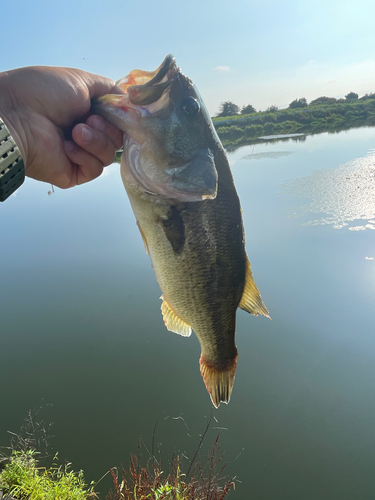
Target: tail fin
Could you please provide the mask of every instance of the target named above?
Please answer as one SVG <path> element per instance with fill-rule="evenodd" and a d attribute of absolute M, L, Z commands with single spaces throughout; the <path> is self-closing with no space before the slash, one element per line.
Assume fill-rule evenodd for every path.
<path fill-rule="evenodd" d="M 206 362 L 201 355 L 200 362 L 200 369 L 204 382 L 209 393 L 213 404 L 215 408 L 219 408 L 220 402 L 229 403 L 230 398 L 234 382 L 238 354 L 224 370 L 219 370 L 211 364 Z"/>

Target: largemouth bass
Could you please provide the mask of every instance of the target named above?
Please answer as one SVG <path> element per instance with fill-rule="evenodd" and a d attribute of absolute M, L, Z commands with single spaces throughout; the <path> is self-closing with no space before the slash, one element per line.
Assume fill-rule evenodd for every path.
<path fill-rule="evenodd" d="M 125 94 L 103 96 L 93 102 L 92 111 L 101 115 L 124 131 L 124 148 L 121 165 L 121 174 L 146 250 L 150 257 L 162 295 L 161 310 L 166 328 L 183 336 L 190 336 L 193 329 L 201 344 L 200 370 L 214 406 L 218 407 L 221 402 L 229 402 L 233 386 L 238 355 L 235 340 L 236 311 L 238 307 L 254 315 L 261 314 L 268 317 L 268 313 L 252 276 L 251 268 L 244 248 L 244 233 L 240 205 L 225 152 L 216 133 L 207 110 L 193 82 L 181 72 L 170 54 L 156 71 L 150 72 L 135 70 L 117 83 Z"/>

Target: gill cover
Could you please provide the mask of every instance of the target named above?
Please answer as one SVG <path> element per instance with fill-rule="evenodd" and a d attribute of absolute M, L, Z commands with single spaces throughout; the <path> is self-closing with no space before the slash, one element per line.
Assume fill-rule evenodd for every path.
<path fill-rule="evenodd" d="M 201 201 L 205 199 L 212 199 L 216 197 L 218 176 L 215 166 L 213 152 L 208 148 L 197 151 L 188 162 L 181 166 L 166 169 L 155 165 L 155 157 L 147 142 L 141 144 L 129 138 L 125 142 L 123 157 L 123 161 L 126 169 L 130 172 L 141 188 L 146 192 L 183 202 Z"/>

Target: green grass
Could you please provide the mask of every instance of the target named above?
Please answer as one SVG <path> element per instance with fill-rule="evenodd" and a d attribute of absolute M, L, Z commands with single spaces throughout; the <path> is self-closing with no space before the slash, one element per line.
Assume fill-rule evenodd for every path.
<path fill-rule="evenodd" d="M 0 487 L 5 495 L 7 494 L 19 500 L 86 500 L 96 497 L 92 485 L 88 486 L 85 482 L 82 471 L 76 472 L 69 470 L 69 465 L 63 466 L 54 465 L 49 468 L 39 467 L 35 452 L 30 450 L 28 451 L 13 451 L 6 466 L 0 475 Z"/>

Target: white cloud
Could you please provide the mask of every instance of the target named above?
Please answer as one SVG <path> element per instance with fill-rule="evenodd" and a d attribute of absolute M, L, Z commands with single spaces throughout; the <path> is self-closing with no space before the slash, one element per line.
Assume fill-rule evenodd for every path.
<path fill-rule="evenodd" d="M 227 66 L 216 66 L 214 70 L 214 71 L 225 72 L 230 71 L 230 68 Z"/>

